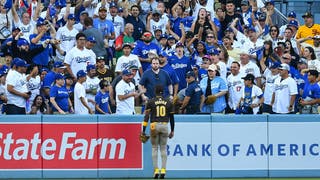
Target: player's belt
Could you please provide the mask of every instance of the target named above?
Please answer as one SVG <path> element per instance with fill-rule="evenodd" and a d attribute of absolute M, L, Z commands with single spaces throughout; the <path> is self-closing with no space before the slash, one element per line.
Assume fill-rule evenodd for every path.
<path fill-rule="evenodd" d="M 154 123 L 163 124 L 167 124 L 169 122 L 156 122 Z"/>

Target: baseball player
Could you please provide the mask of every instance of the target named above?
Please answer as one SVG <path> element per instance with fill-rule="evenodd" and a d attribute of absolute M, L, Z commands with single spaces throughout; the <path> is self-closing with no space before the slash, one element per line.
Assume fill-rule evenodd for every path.
<path fill-rule="evenodd" d="M 166 150 L 168 137 L 171 138 L 174 136 L 174 125 L 175 127 L 173 106 L 170 100 L 163 97 L 164 90 L 162 86 L 158 85 L 155 88 L 156 97 L 155 97 L 148 101 L 145 112 L 144 120 L 142 124 L 143 126 L 143 130 L 141 134 L 145 136 L 145 131 L 148 124 L 149 118 L 151 116 L 150 120 L 151 122 L 150 126 L 150 130 L 152 149 L 152 156 L 154 171 L 154 178 L 157 179 L 160 175 L 160 179 L 164 179 L 166 172 L 167 153 Z M 160 146 L 161 159 L 162 163 L 161 167 L 161 171 L 159 170 L 158 163 L 158 147 Z M 169 121 L 170 119 L 170 126 L 171 130 L 169 134 L 167 125 Z"/>

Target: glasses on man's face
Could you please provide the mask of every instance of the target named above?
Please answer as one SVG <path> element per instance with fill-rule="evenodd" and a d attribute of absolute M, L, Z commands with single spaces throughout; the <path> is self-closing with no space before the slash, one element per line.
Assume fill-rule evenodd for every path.
<path fill-rule="evenodd" d="M 214 36 L 207 36 L 207 38 L 214 38 Z"/>

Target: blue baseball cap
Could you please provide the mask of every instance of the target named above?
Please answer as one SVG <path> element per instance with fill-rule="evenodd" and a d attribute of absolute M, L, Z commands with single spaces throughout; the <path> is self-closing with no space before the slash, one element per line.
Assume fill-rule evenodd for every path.
<path fill-rule="evenodd" d="M 21 30 L 18 26 L 13 26 L 12 28 L 12 32 L 16 30 L 22 31 Z"/>
<path fill-rule="evenodd" d="M 292 11 L 288 13 L 288 17 L 291 17 L 296 18 L 296 13 L 293 11 Z"/>
<path fill-rule="evenodd" d="M 87 38 L 87 41 L 94 43 L 96 43 L 96 41 L 95 37 L 91 36 Z"/>
<path fill-rule="evenodd" d="M 129 69 L 125 69 L 122 71 L 122 75 L 127 75 L 125 76 L 129 75 L 132 75 L 132 71 Z"/>
<path fill-rule="evenodd" d="M 159 54 L 159 56 L 166 57 L 168 57 L 168 55 L 165 51 L 161 51 Z"/>
<path fill-rule="evenodd" d="M 29 63 L 28 65 L 26 61 L 19 58 L 20 59 L 16 62 L 16 66 L 19 67 L 28 67 L 29 65 Z"/>
<path fill-rule="evenodd" d="M 64 79 L 64 75 L 60 74 L 61 73 L 56 73 L 55 76 L 55 80 L 62 79 Z"/>
<path fill-rule="evenodd" d="M 165 34 L 161 34 L 160 37 L 160 39 L 164 38 L 167 39 L 167 35 Z"/>
<path fill-rule="evenodd" d="M 87 75 L 85 71 L 83 70 L 79 70 L 77 73 L 77 78 L 85 77 Z"/>
<path fill-rule="evenodd" d="M 294 20 L 291 20 L 288 24 L 288 26 L 293 26 L 297 28 L 298 28 L 299 24 L 298 26 L 298 21 Z"/>
<path fill-rule="evenodd" d="M 89 66 L 88 64 L 86 68 L 87 72 L 88 72 L 93 69 L 96 69 L 96 66 L 91 64 L 89 64 Z"/>
<path fill-rule="evenodd" d="M 256 32 L 256 29 L 252 26 L 250 27 L 249 27 L 248 31 Z"/>
<path fill-rule="evenodd" d="M 3 66 L 0 68 L 0 72 L 1 71 L 6 74 L 7 72 L 8 74 L 9 67 L 5 65 L 1 65 Z"/>
<path fill-rule="evenodd" d="M 193 76 L 191 77 L 195 77 L 195 75 L 193 71 L 188 71 L 186 74 L 186 76 L 187 78 Z"/>
<path fill-rule="evenodd" d="M 24 38 L 20 38 L 17 43 L 17 46 L 29 45 L 29 42 L 25 39 Z"/>
<path fill-rule="evenodd" d="M 269 4 L 274 5 L 274 0 L 268 0 L 270 1 L 266 1 L 265 4 L 268 5 Z"/>
<path fill-rule="evenodd" d="M 117 4 L 116 3 L 112 1 L 109 6 L 109 8 L 111 8 L 116 7 L 117 9 Z"/>
<path fill-rule="evenodd" d="M 233 32 L 232 28 L 228 27 L 225 31 L 226 32 Z"/>
<path fill-rule="evenodd" d="M 273 63 L 273 65 L 269 68 L 272 69 L 276 69 L 280 67 L 280 63 L 278 62 L 277 62 Z"/>
<path fill-rule="evenodd" d="M 40 17 L 41 18 L 38 18 L 36 25 L 37 26 L 45 25 L 45 20 L 44 19 Z"/>
<path fill-rule="evenodd" d="M 177 43 L 176 44 L 176 48 L 179 47 L 184 47 L 183 43 L 179 42 Z"/>
<path fill-rule="evenodd" d="M 44 67 L 45 68 L 40 69 L 40 73 L 45 72 L 43 71 L 49 72 L 49 69 Z"/>
<path fill-rule="evenodd" d="M 76 18 L 74 14 L 69 14 L 67 19 L 74 19 L 75 21 Z"/>
<path fill-rule="evenodd" d="M 57 61 L 55 62 L 54 63 L 53 67 L 56 68 L 65 68 L 64 64 L 62 63 L 64 62 Z"/>
<path fill-rule="evenodd" d="M 167 37 L 167 40 L 171 40 L 171 39 L 175 40 L 174 36 L 170 35 Z"/>

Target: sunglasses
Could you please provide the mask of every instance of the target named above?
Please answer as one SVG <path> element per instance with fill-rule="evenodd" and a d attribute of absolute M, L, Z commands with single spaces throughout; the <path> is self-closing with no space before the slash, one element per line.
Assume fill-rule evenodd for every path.
<path fill-rule="evenodd" d="M 207 36 L 207 38 L 214 38 L 214 36 Z"/>

